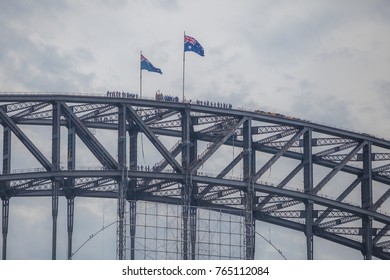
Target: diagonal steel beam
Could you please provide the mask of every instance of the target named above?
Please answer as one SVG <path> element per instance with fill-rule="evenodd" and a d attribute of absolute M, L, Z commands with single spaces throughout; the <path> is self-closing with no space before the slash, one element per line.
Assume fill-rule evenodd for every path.
<path fill-rule="evenodd" d="M 342 192 L 336 199 L 336 201 L 341 201 L 349 195 L 361 181 L 361 178 L 357 178 L 351 183 L 349 187 Z M 328 208 L 315 220 L 314 224 L 320 224 L 324 219 L 328 217 L 328 216 L 333 210 L 332 208 Z"/>
<path fill-rule="evenodd" d="M 65 104 L 61 104 L 61 112 L 63 116 L 69 120 L 74 127 L 76 131 L 76 133 L 87 147 L 94 155 L 99 161 L 102 165 L 107 167 L 111 169 L 118 169 L 118 164 L 115 160 L 104 147 L 95 137 L 83 123 L 72 111 L 70 107 Z"/>
<path fill-rule="evenodd" d="M 216 177 L 217 178 L 223 178 L 230 170 L 234 168 L 240 160 L 244 157 L 245 153 L 244 151 L 243 151 L 232 160 L 233 161 L 229 163 Z M 205 187 L 202 191 L 202 192 L 197 195 L 197 198 L 201 198 L 208 194 L 209 192 L 214 186 L 213 184 L 209 184 L 209 185 Z"/>
<path fill-rule="evenodd" d="M 390 197 L 390 189 L 388 189 L 373 205 L 373 209 L 376 210 Z"/>
<path fill-rule="evenodd" d="M 0 118 L 6 126 L 8 126 L 15 135 L 25 146 L 30 152 L 39 162 L 46 170 L 51 171 L 53 167 L 53 166 L 50 162 L 40 151 L 31 141 L 24 133 L 14 122 L 6 113 L 1 107 L 0 110 Z"/>
<path fill-rule="evenodd" d="M 356 155 L 359 150 L 365 145 L 365 142 L 360 143 L 362 144 L 356 146 L 337 166 L 333 168 L 331 172 L 326 175 L 317 185 L 313 190 L 313 194 L 317 194 L 336 174 L 349 162 L 352 157 Z"/>
<path fill-rule="evenodd" d="M 373 244 L 375 244 L 390 231 L 390 224 L 388 224 L 384 226 L 377 234 L 373 239 Z"/>
<path fill-rule="evenodd" d="M 176 172 L 180 173 L 184 172 L 181 166 L 176 160 L 174 157 L 161 142 L 152 131 L 143 121 L 138 115 L 136 111 L 130 106 L 126 105 L 127 110 L 127 114 L 134 122 L 144 133 L 150 141 L 160 153 L 168 162 Z"/>
<path fill-rule="evenodd" d="M 289 181 L 303 168 L 304 164 L 302 162 L 290 172 L 277 186 L 277 188 L 284 188 Z M 261 210 L 267 203 L 271 201 L 271 199 L 275 196 L 271 195 L 268 195 L 256 206 L 256 210 Z"/>
<path fill-rule="evenodd" d="M 267 162 L 253 175 L 253 182 L 256 182 L 272 165 L 289 149 L 302 135 L 304 133 L 307 131 L 307 128 L 302 128 L 298 133 L 293 136 L 280 150 L 278 153 L 277 153 Z"/>
<path fill-rule="evenodd" d="M 198 160 L 191 164 L 190 168 L 191 172 L 195 171 L 196 170 L 209 158 L 210 158 L 213 153 L 223 144 L 224 144 L 226 140 L 230 138 L 233 134 L 247 119 L 248 118 L 244 117 L 230 128 L 226 133 L 226 134 L 217 138 L 216 141 L 207 148 L 206 152 L 203 153 Z"/>

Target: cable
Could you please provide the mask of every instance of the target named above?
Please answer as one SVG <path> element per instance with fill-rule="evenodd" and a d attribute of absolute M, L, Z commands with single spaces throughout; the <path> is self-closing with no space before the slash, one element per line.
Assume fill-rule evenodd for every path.
<path fill-rule="evenodd" d="M 267 239 L 262 235 L 256 231 L 255 233 L 261 237 L 275 249 L 284 259 L 284 260 L 288 260 L 287 259 L 283 254 L 282 251 L 275 246 L 271 241 Z"/>
<path fill-rule="evenodd" d="M 106 226 L 104 226 L 99 230 L 95 233 L 89 236 L 89 238 L 70 256 L 69 260 L 71 260 L 76 253 L 88 242 L 94 237 L 107 228 L 112 225 L 118 223 L 118 221 L 115 221 L 111 223 Z"/>

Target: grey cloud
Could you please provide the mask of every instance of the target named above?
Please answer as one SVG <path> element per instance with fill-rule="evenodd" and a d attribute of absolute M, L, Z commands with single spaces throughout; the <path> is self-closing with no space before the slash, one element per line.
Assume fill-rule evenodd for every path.
<path fill-rule="evenodd" d="M 299 112 L 300 116 L 298 115 L 297 117 L 303 118 L 318 122 L 323 122 L 328 125 L 343 127 L 353 127 L 353 117 L 352 117 L 347 103 L 336 99 L 336 98 L 328 96 L 315 96 L 310 90 L 305 92 L 292 98 L 292 102 L 291 107 L 293 112 Z"/>
<path fill-rule="evenodd" d="M 68 9 L 68 1 L 62 1 L 40 0 L 35 1 L 23 0 L 16 0 L 18 1 L 10 0 L 3 0 L 0 4 L 0 18 L 6 18 L 10 21 L 23 20 L 23 21 L 32 19 L 36 16 L 54 17 Z"/>
<path fill-rule="evenodd" d="M 389 111 L 390 105 L 390 80 L 378 80 L 380 81 L 375 81 L 373 87 L 374 91 L 378 92 L 378 98 L 380 101 L 381 106 L 383 107 L 383 111 L 385 115 L 389 118 L 390 118 L 390 109 Z"/>
<path fill-rule="evenodd" d="M 64 53 L 58 47 L 41 43 L 35 43 L 30 39 L 26 33 L 20 32 L 10 26 L 6 25 L 4 20 L 0 19 L 1 27 L 0 47 L 0 60 L 5 70 L 3 74 L 4 76 L 3 86 L 12 84 L 7 80 L 17 82 L 12 85 L 32 90 L 58 90 L 63 91 L 76 90 L 77 87 L 89 88 L 94 78 L 94 73 L 83 73 L 78 70 L 78 64 L 93 61 L 93 57 L 88 50 L 82 49 L 76 49 L 72 52 Z"/>

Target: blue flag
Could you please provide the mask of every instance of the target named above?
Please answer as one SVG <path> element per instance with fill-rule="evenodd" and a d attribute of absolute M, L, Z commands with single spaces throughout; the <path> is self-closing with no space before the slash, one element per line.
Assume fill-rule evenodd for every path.
<path fill-rule="evenodd" d="M 184 38 L 184 51 L 191 51 L 196 53 L 201 56 L 204 56 L 204 50 L 200 43 L 195 39 L 192 37 L 185 35 Z"/>
<path fill-rule="evenodd" d="M 152 72 L 156 72 L 162 74 L 162 73 L 161 69 L 154 67 L 147 58 L 145 58 L 141 53 L 141 70 L 146 70 Z"/>

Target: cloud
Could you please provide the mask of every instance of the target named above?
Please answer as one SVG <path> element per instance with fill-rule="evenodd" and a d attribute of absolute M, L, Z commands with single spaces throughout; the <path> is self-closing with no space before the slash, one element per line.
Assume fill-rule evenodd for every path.
<path fill-rule="evenodd" d="M 84 73 L 77 68 L 80 64 L 93 61 L 92 55 L 86 50 L 81 48 L 77 48 L 69 52 L 61 50 L 60 48 L 46 42 L 36 42 L 30 37 L 28 33 L 18 31 L 16 27 L 6 23 L 7 19 L 2 18 L 0 21 L 1 36 L 0 41 L 0 61 L 2 65 L 0 74 L 0 78 L 4 91 L 10 86 L 14 90 L 47 91 L 51 90 L 54 91 L 76 91 L 81 88 L 86 89 L 90 88 L 95 75 L 90 72 Z"/>

